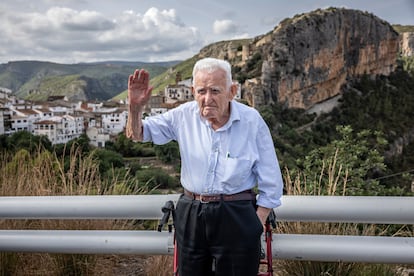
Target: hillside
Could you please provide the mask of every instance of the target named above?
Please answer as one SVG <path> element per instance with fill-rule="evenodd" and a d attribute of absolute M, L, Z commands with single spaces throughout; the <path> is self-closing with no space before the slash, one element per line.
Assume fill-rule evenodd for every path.
<path fill-rule="evenodd" d="M 150 72 L 151 79 L 149 84 L 153 86 L 153 93 L 158 93 L 161 91 L 163 92 L 165 87 L 170 84 L 175 84 L 176 72 L 181 72 L 183 79 L 190 78 L 192 73 L 192 68 L 198 58 L 199 57 L 195 56 L 191 58 L 179 63 L 179 64 L 173 66 L 166 70 L 162 74 L 154 75 Z M 126 99 L 127 95 L 127 91 L 125 90 L 120 94 L 113 98 L 115 99 Z M 148 68 L 144 66 L 143 68 L 148 70 Z"/>
<path fill-rule="evenodd" d="M 72 64 L 60 64 L 48 62 L 36 61 L 15 61 L 4 64 L 0 64 L 0 87 L 4 87 L 12 90 L 15 95 L 20 98 L 36 100 L 44 100 L 51 95 L 65 95 L 72 100 L 108 100 L 119 94 L 127 88 L 127 77 L 137 68 L 145 67 L 154 76 L 163 72 L 179 61 L 153 63 L 113 61 L 109 62 Z"/>
<path fill-rule="evenodd" d="M 403 25 L 395 24 L 397 25 L 393 25 L 393 27 L 397 32 L 401 34 L 401 33 L 408 32 L 414 32 L 414 26 L 412 25 Z"/>

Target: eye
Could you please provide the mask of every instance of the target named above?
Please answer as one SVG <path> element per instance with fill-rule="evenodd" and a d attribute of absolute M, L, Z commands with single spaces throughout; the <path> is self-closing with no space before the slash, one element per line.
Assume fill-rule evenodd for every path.
<path fill-rule="evenodd" d="M 206 89 L 202 88 L 196 90 L 197 94 L 203 95 L 206 94 Z"/>
<path fill-rule="evenodd" d="M 221 90 L 217 88 L 211 88 L 211 93 L 214 94 L 220 94 L 221 92 Z"/>

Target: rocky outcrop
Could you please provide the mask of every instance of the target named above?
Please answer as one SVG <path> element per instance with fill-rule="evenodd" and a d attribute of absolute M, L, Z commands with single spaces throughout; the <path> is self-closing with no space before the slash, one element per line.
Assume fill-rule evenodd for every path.
<path fill-rule="evenodd" d="M 245 61 L 249 58 L 249 53 L 247 45 L 251 42 L 251 39 L 242 39 L 238 40 L 234 40 L 217 42 L 207 46 L 201 49 L 197 57 L 198 58 L 210 57 L 214 57 L 231 61 L 232 65 L 236 66 L 239 65 L 243 65 Z"/>
<path fill-rule="evenodd" d="M 389 149 L 389 150 L 385 152 L 385 159 L 389 159 L 395 156 L 399 156 L 403 154 L 403 152 L 404 148 L 414 141 L 414 128 L 408 131 L 397 138 L 390 144 Z"/>
<path fill-rule="evenodd" d="M 404 56 L 413 56 L 414 54 L 414 32 L 405 32 L 401 34 L 400 47 L 401 55 Z"/>
<path fill-rule="evenodd" d="M 325 10 L 319 10 L 284 20 L 270 33 L 258 38 L 249 45 L 251 51 L 260 52 L 262 61 L 260 79 L 254 83 L 250 81 L 245 90 L 248 101 L 254 106 L 258 106 L 272 102 L 280 102 L 291 108 L 302 108 L 307 109 L 320 102 L 340 94 L 342 85 L 348 81 L 364 74 L 375 75 L 389 75 L 396 67 L 399 48 L 399 35 L 388 23 L 369 13 L 346 9 L 329 8 Z"/>

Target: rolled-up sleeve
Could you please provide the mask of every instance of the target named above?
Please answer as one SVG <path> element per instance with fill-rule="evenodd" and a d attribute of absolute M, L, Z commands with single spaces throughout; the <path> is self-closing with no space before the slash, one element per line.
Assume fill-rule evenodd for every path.
<path fill-rule="evenodd" d="M 165 144 L 175 139 L 175 136 L 172 125 L 172 117 L 171 111 L 163 114 L 151 117 L 147 117 L 143 122 L 143 142 L 152 142 L 159 145 Z"/>

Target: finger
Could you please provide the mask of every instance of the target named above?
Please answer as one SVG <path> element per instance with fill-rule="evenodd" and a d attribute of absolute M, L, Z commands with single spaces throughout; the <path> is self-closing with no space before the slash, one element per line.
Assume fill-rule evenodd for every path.
<path fill-rule="evenodd" d="M 148 89 L 148 94 L 151 95 L 152 94 L 153 86 L 150 86 Z"/>
<path fill-rule="evenodd" d="M 133 79 L 138 79 L 139 78 L 140 70 L 138 69 L 136 69 L 134 73 Z"/>
<path fill-rule="evenodd" d="M 146 70 L 142 70 L 141 74 L 142 80 L 144 83 L 148 82 L 149 78 L 149 74 Z"/>
<path fill-rule="evenodd" d="M 137 81 L 140 83 L 144 84 L 144 85 L 148 83 L 149 75 L 147 71 L 143 69 L 141 69 L 139 73 Z"/>
<path fill-rule="evenodd" d="M 130 87 L 133 81 L 134 75 L 130 75 L 128 79 L 128 87 Z"/>
<path fill-rule="evenodd" d="M 153 88 L 152 86 L 149 86 L 147 90 L 145 91 L 144 96 L 146 100 L 147 98 L 147 100 L 151 97 Z"/>
<path fill-rule="evenodd" d="M 142 80 L 142 76 L 143 70 L 141 70 L 143 69 L 139 70 L 139 74 L 138 75 L 137 80 L 141 82 Z"/>

